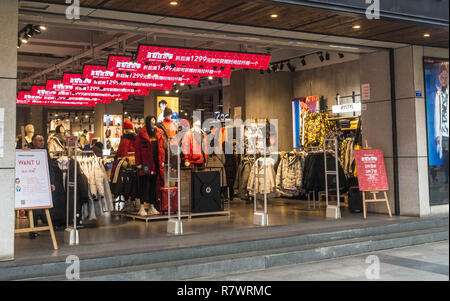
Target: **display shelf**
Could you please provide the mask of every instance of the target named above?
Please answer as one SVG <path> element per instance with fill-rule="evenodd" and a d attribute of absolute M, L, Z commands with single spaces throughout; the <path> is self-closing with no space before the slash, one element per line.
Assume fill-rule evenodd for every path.
<path fill-rule="evenodd" d="M 162 215 L 164 214 L 156 215 L 150 215 L 142 216 L 137 214 L 137 212 L 133 213 L 134 212 L 126 212 L 114 211 L 110 213 L 115 216 L 123 216 L 131 218 L 134 220 L 138 219 L 139 220 L 143 220 L 147 223 L 146 224 L 150 221 L 155 221 L 168 220 L 168 215 Z M 193 217 L 202 217 L 211 216 L 226 215 L 230 216 L 230 211 L 217 211 L 213 212 L 193 213 L 186 212 L 182 212 L 181 214 L 181 218 L 186 218 L 190 219 Z M 170 217 L 174 217 L 176 215 L 174 215 Z"/>

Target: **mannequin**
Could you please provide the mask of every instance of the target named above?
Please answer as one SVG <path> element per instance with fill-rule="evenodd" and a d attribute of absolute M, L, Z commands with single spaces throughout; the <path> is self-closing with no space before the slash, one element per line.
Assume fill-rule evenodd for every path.
<path fill-rule="evenodd" d="M 172 138 L 176 136 L 177 132 L 177 127 L 173 121 L 171 120 L 172 118 L 173 113 L 171 109 L 169 108 L 165 108 L 163 114 L 164 112 L 164 120 L 156 125 L 162 130 L 167 141 L 171 140 Z"/>
<path fill-rule="evenodd" d="M 61 125 L 60 125 L 56 127 L 56 129 L 55 134 L 50 137 L 48 141 L 48 148 L 49 152 L 56 151 L 65 151 L 66 149 L 66 141 L 65 128 Z"/>
<path fill-rule="evenodd" d="M 26 134 L 24 138 L 25 142 L 25 147 L 27 148 L 31 148 L 32 142 L 32 137 L 34 136 L 35 130 L 33 125 L 31 124 L 27 124 L 25 128 L 25 132 Z"/>
<path fill-rule="evenodd" d="M 192 130 L 187 131 L 183 138 L 183 143 L 182 141 L 184 157 L 182 158 L 185 162 L 185 166 L 203 167 L 207 161 L 207 139 L 206 134 L 201 128 L 201 120 L 197 118 L 194 118 Z"/>
<path fill-rule="evenodd" d="M 147 116 L 145 119 L 145 125 L 139 132 L 135 141 L 135 158 L 141 185 L 140 189 L 141 199 L 144 203 L 149 203 L 148 214 L 145 210 L 144 204 L 142 204 L 138 214 L 143 216 L 148 215 L 155 215 L 159 214 L 155 207 L 159 192 L 164 182 L 164 172 L 165 146 L 164 133 L 160 128 L 156 127 L 156 116 Z"/>

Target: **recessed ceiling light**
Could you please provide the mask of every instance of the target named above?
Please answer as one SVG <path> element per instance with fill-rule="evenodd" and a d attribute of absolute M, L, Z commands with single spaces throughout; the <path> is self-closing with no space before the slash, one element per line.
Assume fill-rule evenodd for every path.
<path fill-rule="evenodd" d="M 425 38 L 429 38 L 431 35 L 429 33 L 425 33 L 424 36 Z"/>
<path fill-rule="evenodd" d="M 176 1 L 171 1 L 169 4 L 172 6 L 177 6 L 178 4 L 178 2 Z"/>
<path fill-rule="evenodd" d="M 270 17 L 273 18 L 278 18 L 278 14 L 271 14 Z"/>
<path fill-rule="evenodd" d="M 211 76 L 208 77 L 209 80 L 213 80 L 213 77 Z"/>
<path fill-rule="evenodd" d="M 352 28 L 355 29 L 359 29 L 362 27 L 359 25 L 353 25 Z"/>

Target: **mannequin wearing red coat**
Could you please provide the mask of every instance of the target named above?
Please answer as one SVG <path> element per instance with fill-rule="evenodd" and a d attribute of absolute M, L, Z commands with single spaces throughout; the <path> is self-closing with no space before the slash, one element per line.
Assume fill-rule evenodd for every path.
<path fill-rule="evenodd" d="M 134 126 L 133 125 L 129 119 L 126 119 L 124 123 L 124 134 L 121 139 L 117 152 L 117 157 L 122 158 L 128 156 L 129 151 L 130 152 L 135 152 L 135 146 L 136 134 L 134 130 Z"/>
<path fill-rule="evenodd" d="M 141 187 L 140 186 L 141 201 L 150 204 L 147 214 L 143 204 L 139 211 L 139 215 L 155 214 L 159 214 L 155 207 L 159 194 L 160 189 L 164 184 L 164 173 L 165 145 L 164 135 L 163 131 L 155 126 L 156 122 L 156 118 L 153 116 L 147 116 L 145 120 L 145 126 L 139 131 L 135 143 L 135 159 L 139 172 Z"/>

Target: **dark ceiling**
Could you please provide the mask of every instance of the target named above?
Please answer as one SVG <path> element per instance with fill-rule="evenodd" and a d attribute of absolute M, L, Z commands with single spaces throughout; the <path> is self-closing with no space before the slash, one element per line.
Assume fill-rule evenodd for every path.
<path fill-rule="evenodd" d="M 304 6 L 279 3 L 268 0 L 178 0 L 178 6 L 170 6 L 168 0 L 80 0 L 81 5 L 87 7 L 144 13 L 157 15 L 188 18 L 207 21 L 215 21 L 225 23 L 256 26 L 324 34 L 368 39 L 449 48 L 449 31 L 447 26 L 431 26 L 403 21 L 383 19 L 375 20 L 368 20 L 364 15 Z M 65 0 L 50 0 L 49 3 L 65 4 Z M 351 29 L 356 24 L 361 26 L 360 30 Z M 270 14 L 277 14 L 279 18 L 271 18 Z M 424 37 L 425 33 L 431 34 L 429 38 Z"/>

